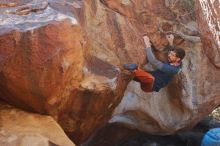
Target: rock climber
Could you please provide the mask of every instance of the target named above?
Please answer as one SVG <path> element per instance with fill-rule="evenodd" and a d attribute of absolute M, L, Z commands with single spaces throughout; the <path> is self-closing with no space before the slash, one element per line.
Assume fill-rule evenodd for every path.
<path fill-rule="evenodd" d="M 170 34 L 169 35 L 165 35 L 169 43 L 170 48 L 167 59 L 168 61 L 165 63 L 162 62 L 155 57 L 152 51 L 151 43 L 148 36 L 143 37 L 145 45 L 145 50 L 149 63 L 153 65 L 153 66 L 157 69 L 151 72 L 147 72 L 142 69 L 136 64 L 124 64 L 124 69 L 128 70 L 134 73 L 134 77 L 133 80 L 139 82 L 142 90 L 145 92 L 152 92 L 154 91 L 159 92 L 159 90 L 167 85 L 172 80 L 174 76 L 180 72 L 182 67 L 182 61 L 185 56 L 185 50 L 181 48 L 177 48 L 173 45 L 174 35 Z"/>

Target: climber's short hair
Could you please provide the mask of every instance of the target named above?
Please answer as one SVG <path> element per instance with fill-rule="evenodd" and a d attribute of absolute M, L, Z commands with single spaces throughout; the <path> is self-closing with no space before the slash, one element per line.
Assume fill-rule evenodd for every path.
<path fill-rule="evenodd" d="M 182 60 L 185 56 L 185 54 L 186 54 L 184 49 L 180 48 L 176 48 L 176 46 L 173 50 L 176 54 L 176 56 Z"/>

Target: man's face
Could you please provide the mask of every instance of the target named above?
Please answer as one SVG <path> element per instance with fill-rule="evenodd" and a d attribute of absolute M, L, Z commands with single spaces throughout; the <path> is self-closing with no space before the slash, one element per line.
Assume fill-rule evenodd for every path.
<path fill-rule="evenodd" d="M 181 59 L 176 56 L 176 52 L 172 51 L 170 51 L 168 55 L 168 59 L 169 63 L 178 63 L 180 60 Z"/>

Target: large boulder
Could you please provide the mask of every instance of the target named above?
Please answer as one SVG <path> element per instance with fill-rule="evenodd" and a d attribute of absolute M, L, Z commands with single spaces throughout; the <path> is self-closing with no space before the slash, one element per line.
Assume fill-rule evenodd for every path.
<path fill-rule="evenodd" d="M 219 45 L 218 47 L 219 39 L 219 6 L 219 2 L 215 1 L 201 1 L 196 3 L 196 8 L 194 8 L 194 1 L 166 1 L 162 2 L 150 1 L 146 2 L 146 8 L 150 9 L 148 15 L 151 19 L 155 18 L 158 22 L 156 23 L 160 32 L 169 33 L 173 33 L 184 39 L 184 42 L 175 42 L 176 45 L 185 49 L 187 55 L 183 62 L 183 70 L 168 86 L 157 93 L 145 93 L 141 91 L 138 83 L 133 81 L 129 83 L 128 87 L 120 104 L 115 110 L 110 123 L 122 123 L 132 128 L 147 132 L 154 134 L 171 134 L 177 131 L 189 128 L 193 126 L 219 105 L 220 99 L 220 89 L 219 91 L 220 80 L 219 76 L 220 72 L 218 65 L 219 55 Z M 169 27 L 160 27 L 160 21 L 169 24 Z M 148 29 L 151 30 L 152 21 L 148 21 L 149 25 Z M 166 17 L 172 14 L 176 14 L 170 18 Z M 208 25 L 216 25 L 215 29 Z M 205 12 L 211 13 L 209 18 L 205 16 L 210 15 Z M 207 19 L 210 20 L 211 24 L 207 23 Z M 200 42 L 200 34 L 203 42 Z M 199 24 L 199 31 L 198 29 L 196 24 Z M 149 16 L 150 14 L 155 16 Z"/>
<path fill-rule="evenodd" d="M 143 1 L 119 0 L 67 0 L 29 1 L 25 0 L 15 1 L 0 0 L 1 4 L 0 15 L 1 24 L 0 29 L 0 98 L 12 104 L 27 110 L 48 114 L 55 118 L 69 135 L 77 144 L 83 142 L 98 128 L 102 126 L 112 117 L 110 122 L 122 124 L 145 132 L 169 134 L 179 130 L 191 127 L 204 117 L 220 103 L 220 92 L 218 88 L 220 83 L 218 64 L 215 58 L 211 63 L 209 50 L 204 52 L 200 39 L 197 23 L 204 29 L 208 31 L 207 25 L 201 25 L 207 20 L 201 19 L 195 20 L 194 1 L 153 0 Z M 164 35 L 168 33 L 174 33 L 176 37 L 175 44 L 186 49 L 187 56 L 183 64 L 183 70 L 168 87 L 157 93 L 145 93 L 140 90 L 139 84 L 132 81 L 128 84 L 131 76 L 121 71 L 122 63 L 136 63 L 142 66 L 146 61 L 142 36 L 147 34 L 157 48 L 156 55 L 163 61 L 166 57 L 166 52 L 164 48 L 167 43 Z M 211 54 L 217 54 L 219 48 L 211 50 Z M 201 14 L 201 18 L 206 17 Z"/>
<path fill-rule="evenodd" d="M 1 22 L 0 29 L 0 98 L 5 101 L 18 107 L 43 114 L 48 114 L 55 118 L 68 134 L 77 142 L 83 141 L 86 138 L 98 127 L 106 123 L 109 119 L 114 109 L 120 101 L 128 82 L 126 75 L 122 75 L 118 65 L 120 65 L 120 58 L 115 56 L 117 50 L 112 47 L 113 42 L 109 42 L 108 47 L 106 42 L 110 40 L 112 34 L 118 35 L 114 28 L 110 27 L 114 24 L 108 24 L 109 28 L 107 38 L 99 38 L 97 34 L 93 33 L 96 25 L 90 27 L 91 20 L 89 1 L 84 4 L 80 1 L 42 1 L 1 1 L 0 18 Z M 105 27 L 99 30 L 108 29 Z M 95 37 L 99 39 L 94 41 Z M 127 60 L 125 55 L 124 60 Z M 139 60 L 137 55 L 136 60 Z M 105 47 L 106 51 L 102 48 Z M 144 55 L 142 57 L 144 61 Z"/>
<path fill-rule="evenodd" d="M 3 146 L 49 146 L 53 145 L 60 146 L 75 146 L 75 145 L 66 135 L 63 130 L 60 126 L 52 117 L 38 114 L 30 113 L 21 110 L 8 105 L 2 102 L 0 102 L 0 145 Z"/>

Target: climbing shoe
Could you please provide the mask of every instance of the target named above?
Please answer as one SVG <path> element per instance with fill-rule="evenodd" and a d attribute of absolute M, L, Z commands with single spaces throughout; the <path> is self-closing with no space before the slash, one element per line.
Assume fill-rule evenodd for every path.
<path fill-rule="evenodd" d="M 137 64 L 124 64 L 123 68 L 124 66 L 124 69 L 131 71 L 133 71 L 137 69 L 138 68 Z"/>

